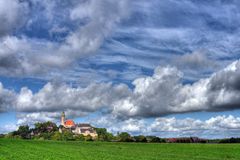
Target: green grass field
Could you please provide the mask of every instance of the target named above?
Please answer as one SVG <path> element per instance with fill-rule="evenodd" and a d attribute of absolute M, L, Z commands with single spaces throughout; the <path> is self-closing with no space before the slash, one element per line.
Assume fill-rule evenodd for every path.
<path fill-rule="evenodd" d="M 72 142 L 40 141 L 36 141 L 0 139 L 0 160 L 33 160 L 37 159 L 42 160 L 72 160 L 76 159 L 81 160 L 240 160 L 240 144 L 155 144 L 133 143 L 118 143 L 96 142 Z"/>

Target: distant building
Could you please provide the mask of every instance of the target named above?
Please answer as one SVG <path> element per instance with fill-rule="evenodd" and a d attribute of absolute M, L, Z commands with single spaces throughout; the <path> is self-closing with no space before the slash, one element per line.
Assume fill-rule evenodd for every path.
<path fill-rule="evenodd" d="M 72 131 L 72 133 L 77 134 L 81 134 L 85 136 L 86 136 L 90 135 L 91 137 L 96 138 L 98 136 L 95 129 L 89 124 L 82 123 L 78 124 L 74 124 L 76 123 L 72 120 L 65 120 L 65 113 L 63 112 L 61 116 L 61 124 L 63 128 L 61 128 L 60 128 L 59 132 L 60 131 L 61 133 L 64 127 L 66 129 L 68 129 Z"/>

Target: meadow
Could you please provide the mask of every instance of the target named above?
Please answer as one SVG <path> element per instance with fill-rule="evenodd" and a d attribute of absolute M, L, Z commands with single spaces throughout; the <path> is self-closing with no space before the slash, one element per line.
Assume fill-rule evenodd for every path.
<path fill-rule="evenodd" d="M 124 143 L 102 142 L 83 142 L 71 141 L 73 142 L 53 141 L 20 140 L 12 139 L 0 139 L 0 160 L 59 160 L 76 160 L 74 159 L 83 160 L 240 160 L 240 144 L 167 144 L 141 143 Z"/>

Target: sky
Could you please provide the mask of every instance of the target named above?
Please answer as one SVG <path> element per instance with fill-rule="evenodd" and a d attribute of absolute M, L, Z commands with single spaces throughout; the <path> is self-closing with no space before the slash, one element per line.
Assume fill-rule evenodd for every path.
<path fill-rule="evenodd" d="M 89 123 L 96 127 L 106 127 L 111 133 L 128 132 L 134 135 L 154 135 L 162 137 L 183 137 L 196 136 L 204 138 L 217 138 L 236 137 L 240 136 L 240 37 L 240 2 L 236 0 L 154 0 L 148 1 L 140 0 L 10 0 L 0 0 L 0 123 L 0 133 L 5 133 L 15 130 L 18 126 L 27 124 L 32 126 L 37 122 L 52 121 L 59 124 L 62 111 L 66 112 L 66 117 L 80 123 Z"/>

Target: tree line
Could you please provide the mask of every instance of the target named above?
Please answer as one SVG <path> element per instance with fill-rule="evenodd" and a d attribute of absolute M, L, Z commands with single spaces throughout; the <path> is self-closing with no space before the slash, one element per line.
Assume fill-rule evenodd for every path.
<path fill-rule="evenodd" d="M 0 139 L 2 137 L 7 138 L 24 139 L 45 140 L 49 140 L 70 141 L 98 141 L 119 142 L 147 142 L 166 143 L 165 139 L 154 136 L 145 136 L 143 135 L 133 136 L 126 132 L 117 133 L 117 135 L 113 135 L 112 133 L 108 132 L 106 128 L 95 128 L 96 131 L 98 135 L 97 138 L 96 138 L 89 136 L 91 135 L 85 136 L 81 134 L 76 134 L 72 133 L 70 129 L 64 129 L 60 134 L 59 129 L 59 127 L 55 123 L 48 121 L 49 122 L 38 123 L 34 124 L 34 128 L 31 128 L 27 125 L 25 125 L 19 126 L 18 130 L 9 133 L 5 135 L 0 135 Z"/>
<path fill-rule="evenodd" d="M 155 136 L 146 136 L 142 135 L 134 136 L 126 132 L 117 133 L 116 135 L 111 134 L 113 133 L 108 132 L 106 128 L 95 128 L 96 131 L 98 135 L 96 138 L 89 135 L 85 136 L 81 134 L 75 134 L 71 132 L 72 131 L 67 129 L 63 130 L 60 134 L 59 129 L 59 127 L 55 123 L 48 121 L 49 122 L 37 123 L 35 124 L 33 128 L 31 128 L 27 125 L 25 125 L 19 126 L 18 130 L 9 133 L 5 135 L 1 134 L 0 133 L 0 138 L 7 138 L 22 139 L 45 140 L 71 141 L 95 141 L 118 142 L 137 142 L 148 143 L 146 142 L 155 143 L 240 143 L 240 138 L 218 139 L 211 139 L 213 140 L 205 139 L 201 139 L 196 137 L 172 138 L 162 138 Z"/>

